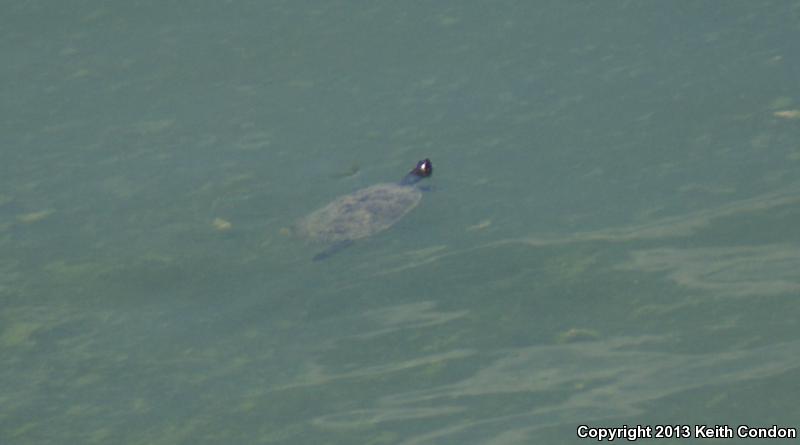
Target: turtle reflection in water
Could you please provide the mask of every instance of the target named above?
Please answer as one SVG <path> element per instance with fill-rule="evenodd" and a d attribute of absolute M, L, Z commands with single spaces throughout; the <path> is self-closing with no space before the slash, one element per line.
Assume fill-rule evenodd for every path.
<path fill-rule="evenodd" d="M 298 222 L 297 232 L 308 239 L 330 243 L 328 248 L 315 256 L 313 260 L 318 261 L 328 257 L 349 245 L 355 240 L 371 236 L 390 227 L 420 203 L 422 191 L 415 185 L 422 179 L 432 175 L 433 169 L 430 159 L 423 159 L 398 183 L 387 183 L 374 185 L 340 197 L 321 209 L 315 211 Z"/>

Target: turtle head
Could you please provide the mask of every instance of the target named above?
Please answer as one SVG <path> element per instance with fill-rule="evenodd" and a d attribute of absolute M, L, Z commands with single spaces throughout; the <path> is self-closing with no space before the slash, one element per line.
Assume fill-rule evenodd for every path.
<path fill-rule="evenodd" d="M 420 180 L 427 177 L 431 176 L 433 172 L 433 167 L 430 159 L 426 158 L 426 159 L 419 161 L 416 165 L 403 179 L 401 183 L 404 185 L 410 185 L 414 184 Z"/>

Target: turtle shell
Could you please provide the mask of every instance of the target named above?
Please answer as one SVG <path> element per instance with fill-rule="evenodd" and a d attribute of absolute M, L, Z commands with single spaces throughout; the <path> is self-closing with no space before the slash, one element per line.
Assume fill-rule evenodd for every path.
<path fill-rule="evenodd" d="M 420 190 L 412 186 L 386 183 L 374 185 L 340 197 L 321 209 L 315 211 L 298 222 L 297 229 L 300 234 L 310 239 L 325 242 L 334 242 L 352 240 L 368 237 L 390 227 L 419 204 L 422 194 Z"/>

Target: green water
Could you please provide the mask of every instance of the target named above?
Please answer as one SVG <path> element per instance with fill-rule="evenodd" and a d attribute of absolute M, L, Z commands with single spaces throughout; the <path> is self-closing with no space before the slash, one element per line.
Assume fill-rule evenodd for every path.
<path fill-rule="evenodd" d="M 24 2 L 5 3 L 0 14 L 0 416 L 0 444 L 476 444 L 587 443 L 576 435 L 577 426 L 663 425 L 800 426 L 800 229 L 800 1 L 658 2 L 343 2 L 339 1 L 189 2 Z M 397 180 L 425 156 L 432 159 L 436 170 L 421 204 L 394 227 L 317 263 L 310 259 L 324 248 L 291 235 L 294 221 L 338 196 L 375 183 Z M 706 443 L 693 438 L 658 443 Z"/>

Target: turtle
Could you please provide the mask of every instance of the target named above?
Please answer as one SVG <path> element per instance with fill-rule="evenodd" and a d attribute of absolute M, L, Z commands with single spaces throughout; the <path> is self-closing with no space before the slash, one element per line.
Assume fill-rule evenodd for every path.
<path fill-rule="evenodd" d="M 388 229 L 419 204 L 423 191 L 416 185 L 419 181 L 432 175 L 433 167 L 429 158 L 417 162 L 416 166 L 398 183 L 383 183 L 364 188 L 340 197 L 298 221 L 296 225 L 296 232 L 303 237 L 311 240 L 328 243 L 329 247 L 313 257 L 312 261 L 319 261 L 327 258 L 353 243 L 354 240 L 365 238 Z"/>

